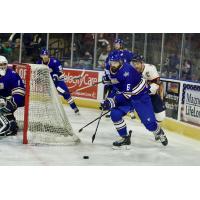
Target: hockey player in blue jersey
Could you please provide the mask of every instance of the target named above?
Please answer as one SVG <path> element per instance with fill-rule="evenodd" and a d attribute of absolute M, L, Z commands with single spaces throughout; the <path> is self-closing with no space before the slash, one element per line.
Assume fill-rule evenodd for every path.
<path fill-rule="evenodd" d="M 50 74 L 52 78 L 56 88 L 60 95 L 61 95 L 66 99 L 70 106 L 74 111 L 77 114 L 79 114 L 79 110 L 76 105 L 72 97 L 71 96 L 68 88 L 64 81 L 64 77 L 62 65 L 61 65 L 60 61 L 54 58 L 49 56 L 49 53 L 47 49 L 42 49 L 40 54 L 41 60 L 38 61 L 37 64 L 42 64 L 46 65 L 51 69 Z"/>
<path fill-rule="evenodd" d="M 128 50 L 124 50 L 123 46 L 124 44 L 123 40 L 121 39 L 116 39 L 114 42 L 114 48 L 109 54 L 105 62 L 105 71 L 106 75 L 108 73 L 109 75 L 110 62 L 109 64 L 110 56 L 111 58 L 114 54 L 119 53 L 120 53 L 121 59 L 122 57 L 123 62 L 128 63 L 130 63 L 131 62 L 134 55 L 134 53 Z"/>
<path fill-rule="evenodd" d="M 134 53 L 128 50 L 124 50 L 123 48 L 123 44 L 124 44 L 122 39 L 116 39 L 114 42 L 114 50 L 111 51 L 107 58 L 105 62 L 105 74 L 102 78 L 103 85 L 104 83 L 105 85 L 105 92 L 107 93 L 107 97 L 112 97 L 114 95 L 115 91 L 113 87 L 112 86 L 110 79 L 110 58 L 114 56 L 116 54 L 120 54 L 121 60 L 122 58 L 123 63 L 129 63 L 131 62 L 134 55 Z M 106 118 L 110 117 L 110 114 L 109 114 L 105 116 L 108 117 Z"/>
<path fill-rule="evenodd" d="M 8 63 L 7 59 L 3 56 L 0 56 L 0 136 L 7 136 L 16 135 L 17 133 L 18 127 L 14 116 L 14 112 L 16 111 L 18 107 L 22 107 L 24 106 L 25 94 L 25 88 L 21 78 L 20 77 L 16 72 L 11 69 L 8 68 Z"/>
<path fill-rule="evenodd" d="M 151 100 L 148 93 L 148 88 L 145 80 L 143 79 L 141 74 L 136 71 L 131 65 L 127 63 L 123 63 L 122 58 L 121 60 L 120 54 L 116 54 L 110 58 L 111 63 L 110 72 L 110 76 L 113 86 L 117 91 L 114 97 L 106 99 L 101 105 L 102 109 L 107 110 L 111 110 L 111 118 L 118 133 L 121 138 L 120 140 L 113 143 L 114 148 L 118 147 L 127 146 L 131 144 L 131 134 L 128 134 L 126 124 L 123 118 L 130 110 L 133 106 L 138 114 L 138 115 L 145 127 L 159 137 L 160 140 L 163 145 L 167 145 L 168 141 L 166 136 L 162 129 L 158 125 L 154 114 L 152 105 Z"/>

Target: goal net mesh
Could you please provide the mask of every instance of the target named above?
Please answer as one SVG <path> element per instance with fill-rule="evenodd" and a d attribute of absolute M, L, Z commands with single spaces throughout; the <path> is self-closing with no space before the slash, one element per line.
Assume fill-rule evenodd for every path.
<path fill-rule="evenodd" d="M 31 68 L 30 79 L 30 92 L 28 104 L 26 104 L 26 108 L 28 105 L 28 116 L 24 116 L 24 108 L 19 108 L 15 113 L 15 115 L 19 125 L 23 128 L 25 123 L 28 123 L 28 128 L 27 135 L 28 143 L 39 144 L 71 144 L 80 142 L 79 138 L 75 135 L 71 125 L 65 112 L 59 96 L 57 91 L 51 78 L 49 68 L 45 65 L 30 64 Z M 16 70 L 21 76 L 25 82 L 27 93 L 27 70 L 23 71 L 24 67 L 20 66 L 16 66 Z"/>

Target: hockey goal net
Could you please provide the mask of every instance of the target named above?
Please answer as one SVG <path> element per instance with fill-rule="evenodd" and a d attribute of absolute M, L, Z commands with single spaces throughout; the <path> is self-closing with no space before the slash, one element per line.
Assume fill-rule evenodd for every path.
<path fill-rule="evenodd" d="M 19 128 L 23 130 L 23 143 L 25 144 L 29 143 L 34 144 L 72 144 L 80 142 L 79 138 L 75 135 L 67 117 L 62 104 L 59 96 L 52 80 L 49 69 L 46 65 L 28 64 L 18 64 L 13 66 L 14 70 L 18 73 L 24 82 L 26 87 L 25 104 L 24 108 L 18 108 L 16 112 L 15 111 L 15 116 L 19 126 Z"/>

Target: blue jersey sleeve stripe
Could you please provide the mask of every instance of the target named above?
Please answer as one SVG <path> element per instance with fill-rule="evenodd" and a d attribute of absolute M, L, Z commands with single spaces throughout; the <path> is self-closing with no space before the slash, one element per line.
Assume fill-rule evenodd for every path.
<path fill-rule="evenodd" d="M 146 85 L 143 85 L 143 86 L 140 90 L 133 94 L 134 95 L 136 95 L 143 91 L 146 87 Z"/>
<path fill-rule="evenodd" d="M 16 94 L 21 96 L 25 96 L 25 94 L 24 93 L 16 92 L 14 93 L 12 93 L 12 95 L 16 95 Z"/>
<path fill-rule="evenodd" d="M 25 93 L 24 89 L 20 88 L 16 89 L 16 87 L 13 91 L 12 89 L 12 95 L 17 94 L 17 93 L 23 95 L 25 95 Z"/>
<path fill-rule="evenodd" d="M 17 90 L 19 89 L 24 91 L 25 89 L 22 87 L 16 87 L 12 89 L 12 91 Z"/>
<path fill-rule="evenodd" d="M 135 86 L 132 90 L 133 93 L 135 93 L 143 87 L 143 85 L 147 84 L 146 83 L 145 79 L 142 78 L 139 84 Z"/>
<path fill-rule="evenodd" d="M 144 84 L 141 84 L 140 87 L 137 88 L 137 90 L 130 92 L 126 92 L 123 94 L 128 95 L 134 95 L 134 96 L 138 94 L 143 91 L 146 87 L 146 83 L 144 81 Z"/>

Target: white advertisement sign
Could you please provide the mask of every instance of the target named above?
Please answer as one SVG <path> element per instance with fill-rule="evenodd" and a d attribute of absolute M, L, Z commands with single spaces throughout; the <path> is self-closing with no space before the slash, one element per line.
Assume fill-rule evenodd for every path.
<path fill-rule="evenodd" d="M 185 98 L 183 114 L 184 119 L 187 121 L 195 123 L 200 124 L 200 91 L 196 91 L 188 89 L 186 89 L 185 92 Z"/>

